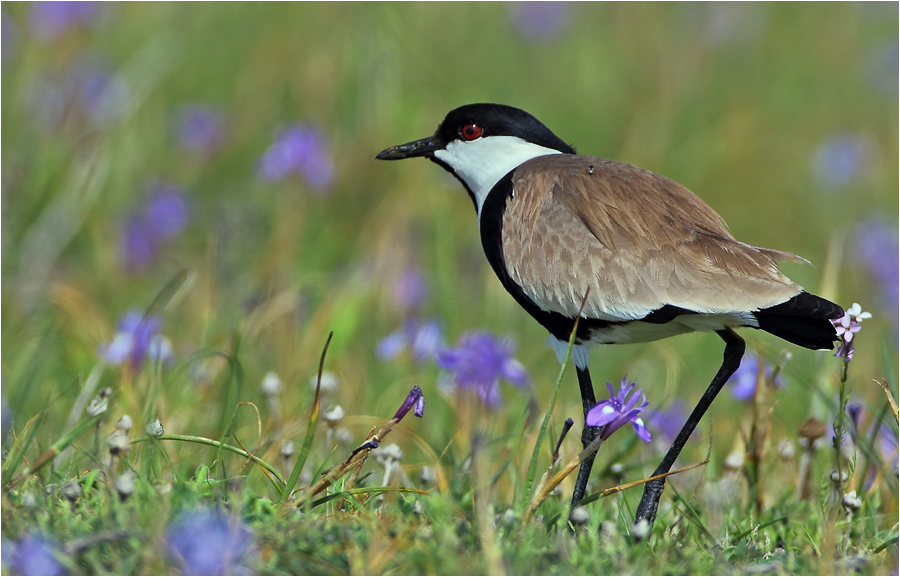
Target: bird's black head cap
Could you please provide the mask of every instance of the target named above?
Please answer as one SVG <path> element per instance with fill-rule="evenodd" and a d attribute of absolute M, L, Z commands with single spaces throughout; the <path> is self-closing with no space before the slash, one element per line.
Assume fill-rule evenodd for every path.
<path fill-rule="evenodd" d="M 462 130 L 471 123 L 483 130 L 482 137 L 499 136 L 508 136 L 517 137 L 528 142 L 565 153 L 574 154 L 575 150 L 563 141 L 532 115 L 521 109 L 506 105 L 487 103 L 477 103 L 461 106 L 449 112 L 439 126 L 435 136 L 445 145 L 455 139 L 465 139 Z"/>

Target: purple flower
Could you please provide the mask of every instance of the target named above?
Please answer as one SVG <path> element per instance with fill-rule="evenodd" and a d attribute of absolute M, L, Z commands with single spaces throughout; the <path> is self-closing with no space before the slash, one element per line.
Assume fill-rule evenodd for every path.
<path fill-rule="evenodd" d="M 509 4 L 509 13 L 514 26 L 524 39 L 529 42 L 545 42 L 559 36 L 564 30 L 568 22 L 569 5 L 565 2 L 543 1 L 522 1 Z"/>
<path fill-rule="evenodd" d="M 463 334 L 456 349 L 444 349 L 437 352 L 436 364 L 449 374 L 454 384 L 462 389 L 475 390 L 483 403 L 490 408 L 498 407 L 502 399 L 499 390 L 499 379 L 502 378 L 522 389 L 531 381 L 523 365 L 512 357 L 513 344 L 507 339 L 496 339 L 487 332 L 471 332 Z"/>
<path fill-rule="evenodd" d="M 647 420 L 647 428 L 651 430 L 668 443 L 671 443 L 676 437 L 687 420 L 689 414 L 685 411 L 683 403 L 679 400 L 674 400 L 664 409 L 655 411 Z"/>
<path fill-rule="evenodd" d="M 871 156 L 873 145 L 870 139 L 860 133 L 845 133 L 836 135 L 822 143 L 815 152 L 810 164 L 811 175 L 816 185 L 829 190 L 837 190 L 846 187 L 860 174 L 867 159 Z"/>
<path fill-rule="evenodd" d="M 648 404 L 645 397 L 640 389 L 631 394 L 637 383 L 627 384 L 627 376 L 623 376 L 618 394 L 614 390 L 612 384 L 607 382 L 611 398 L 601 401 L 587 412 L 585 423 L 590 426 L 604 426 L 601 436 L 603 440 L 608 439 L 613 433 L 624 425 L 630 422 L 639 438 L 646 442 L 650 442 L 652 438 L 643 421 L 638 415 Z M 637 405 L 640 397 L 641 404 Z"/>
<path fill-rule="evenodd" d="M 129 311 L 117 322 L 116 333 L 111 340 L 101 345 L 98 350 L 98 355 L 107 363 L 117 366 L 129 362 L 134 370 L 139 370 L 144 358 L 149 358 L 153 361 L 161 361 L 169 365 L 174 358 L 171 351 L 171 346 L 161 334 L 161 322 L 158 317 L 153 316 L 145 317 L 137 311 Z"/>
<path fill-rule="evenodd" d="M 180 107 L 176 114 L 176 126 L 179 145 L 185 149 L 204 154 L 211 154 L 217 150 L 223 141 L 225 129 L 223 114 L 218 110 L 209 106 L 198 104 L 191 104 Z"/>
<path fill-rule="evenodd" d="M 392 359 L 398 357 L 406 348 L 411 348 L 415 361 L 421 362 L 435 357 L 439 349 L 444 348 L 444 341 L 441 324 L 436 320 L 423 321 L 409 320 L 403 326 L 380 341 L 376 348 L 376 355 L 382 359 Z"/>
<path fill-rule="evenodd" d="M 281 180 L 292 174 L 297 174 L 303 177 L 310 187 L 320 192 L 325 192 L 331 186 L 334 176 L 334 168 L 332 158 L 325 149 L 324 139 L 318 130 L 309 126 L 294 125 L 281 132 L 259 161 L 258 174 L 261 179 L 267 182 L 273 182 Z"/>
<path fill-rule="evenodd" d="M 873 317 L 870 313 L 861 311 L 861 307 L 858 303 L 854 303 L 851 307 L 846 310 L 844 315 L 838 319 L 832 320 L 838 337 L 842 337 L 843 341 L 849 345 L 851 342 L 854 334 L 858 332 L 861 328 L 860 321 Z"/>
<path fill-rule="evenodd" d="M 857 228 L 855 236 L 855 244 L 859 257 L 871 274 L 881 287 L 883 306 L 894 312 L 892 316 L 896 321 L 897 304 L 900 299 L 900 286 L 897 281 L 900 277 L 900 257 L 898 257 L 898 242 L 896 225 L 892 226 L 882 219 L 876 217 L 863 222 Z"/>
<path fill-rule="evenodd" d="M 886 424 L 882 424 L 877 435 L 877 442 L 878 450 L 884 463 L 888 465 L 891 472 L 896 475 L 898 471 L 898 434 L 894 431 Z"/>
<path fill-rule="evenodd" d="M 53 39 L 61 35 L 69 28 L 76 25 L 86 26 L 91 24 L 97 12 L 99 2 L 87 1 L 47 1 L 33 3 L 31 7 L 30 27 L 38 38 L 45 40 Z"/>
<path fill-rule="evenodd" d="M 31 533 L 14 543 L 4 542 L 2 548 L 2 563 L 7 573 L 18 575 L 39 575 L 56 576 L 65 574 L 64 569 L 55 556 L 59 554 L 57 547 L 50 541 L 38 533 Z"/>
<path fill-rule="evenodd" d="M 415 385 L 410 391 L 404 402 L 395 414 L 393 419 L 400 422 L 414 405 L 414 416 L 421 418 L 424 413 L 424 396 L 420 387 Z"/>
<path fill-rule="evenodd" d="M 842 358 L 848 363 L 852 360 L 854 352 L 854 348 L 853 343 L 844 343 L 842 339 L 837 346 L 833 357 L 838 358 Z"/>
<path fill-rule="evenodd" d="M 155 260 L 163 242 L 176 238 L 182 233 L 187 224 L 189 216 L 189 209 L 186 198 L 180 189 L 170 184 L 155 184 L 144 206 L 140 211 L 132 213 L 128 218 L 122 240 L 125 264 L 129 269 L 136 270 L 144 269 Z"/>
<path fill-rule="evenodd" d="M 731 377 L 728 382 L 732 382 L 731 392 L 733 397 L 741 401 L 752 401 L 755 396 L 759 363 L 758 357 L 754 354 L 748 353 L 743 358 L 739 367 Z M 773 371 L 772 367 L 765 363 L 765 378 L 768 379 Z M 775 379 L 774 386 L 779 388 L 783 385 L 780 373 Z"/>
<path fill-rule="evenodd" d="M 131 100 L 131 90 L 122 77 L 116 75 L 107 59 L 94 53 L 88 53 L 79 57 L 61 73 L 47 74 L 39 77 L 30 88 L 29 105 L 35 120 L 42 129 L 55 130 L 71 118 L 82 118 L 94 125 L 101 126 L 117 120 L 127 110 Z"/>
<path fill-rule="evenodd" d="M 187 224 L 188 218 L 188 207 L 187 202 L 182 191 L 171 185 L 162 184 L 155 188 L 148 199 L 145 211 L 145 219 L 153 228 L 155 235 L 162 239 L 169 239 L 179 236 Z"/>
<path fill-rule="evenodd" d="M 422 274 L 414 267 L 409 267 L 395 280 L 393 288 L 393 296 L 396 306 L 401 310 L 407 312 L 413 310 L 423 302 L 428 296 L 428 286 L 426 281 Z"/>
<path fill-rule="evenodd" d="M 186 514 L 168 528 L 166 534 L 167 550 L 181 567 L 184 574 L 191 575 L 225 575 L 238 573 L 240 564 L 253 546 L 253 534 L 238 520 L 230 517 L 219 511 L 200 509 Z"/>

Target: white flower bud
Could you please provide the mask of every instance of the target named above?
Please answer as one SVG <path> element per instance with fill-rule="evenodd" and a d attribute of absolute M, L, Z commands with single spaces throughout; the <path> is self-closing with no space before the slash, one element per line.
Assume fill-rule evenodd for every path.
<path fill-rule="evenodd" d="M 126 499 L 134 492 L 134 479 L 135 481 L 134 473 L 129 469 L 123 473 L 116 477 L 114 485 L 116 490 L 119 495 L 120 499 L 124 501 Z"/>
<path fill-rule="evenodd" d="M 323 416 L 324 420 L 331 426 L 338 424 L 344 417 L 344 411 L 340 405 L 336 405 L 333 407 L 326 411 Z"/>
<path fill-rule="evenodd" d="M 580 506 L 573 509 L 572 510 L 569 516 L 569 521 L 575 526 L 583 526 L 587 524 L 590 520 L 590 515 L 586 507 Z"/>
<path fill-rule="evenodd" d="M 158 417 L 150 423 L 145 427 L 145 431 L 148 436 L 154 437 L 158 437 L 162 436 L 165 432 L 163 427 Z"/>
<path fill-rule="evenodd" d="M 111 455 L 117 455 L 127 450 L 128 446 L 128 440 L 127 435 L 123 429 L 115 429 L 107 441 Z"/>
<path fill-rule="evenodd" d="M 339 381 L 337 377 L 334 373 L 328 371 L 324 371 L 321 376 L 320 393 L 326 395 L 332 395 L 337 392 L 339 385 Z M 314 391 L 318 382 L 318 375 L 311 378 L 311 387 Z"/>
<path fill-rule="evenodd" d="M 127 434 L 133 427 L 133 423 L 131 418 L 127 414 L 122 416 L 116 425 L 117 428 L 123 431 Z"/>
<path fill-rule="evenodd" d="M 283 387 L 282 381 L 274 371 L 269 371 L 264 377 L 260 386 L 261 391 L 267 396 L 276 395 L 282 391 Z"/>

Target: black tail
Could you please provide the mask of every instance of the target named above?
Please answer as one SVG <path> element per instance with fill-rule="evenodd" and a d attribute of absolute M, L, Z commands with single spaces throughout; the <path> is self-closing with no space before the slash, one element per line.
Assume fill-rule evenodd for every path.
<path fill-rule="evenodd" d="M 835 342 L 838 338 L 831 320 L 840 318 L 845 313 L 841 307 L 827 300 L 804 291 L 785 302 L 754 313 L 759 324 L 759 328 L 794 344 L 814 350 L 832 350 Z"/>

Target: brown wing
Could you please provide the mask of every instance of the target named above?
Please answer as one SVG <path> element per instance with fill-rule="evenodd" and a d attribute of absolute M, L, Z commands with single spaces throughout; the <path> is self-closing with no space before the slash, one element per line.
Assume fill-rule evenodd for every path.
<path fill-rule="evenodd" d="M 584 311 L 587 316 L 610 320 L 636 319 L 668 304 L 706 313 L 753 311 L 786 301 L 803 290 L 778 271 L 776 259 L 800 259 L 790 254 L 751 246 L 735 241 L 717 214 L 686 188 L 654 173 L 620 162 L 584 156 L 554 155 L 534 158 L 520 166 L 513 177 L 513 193 L 503 218 L 503 254 L 512 277 L 531 298 L 546 309 L 574 316 L 587 289 L 591 291 Z"/>

